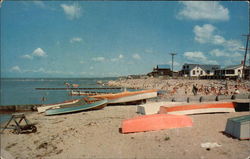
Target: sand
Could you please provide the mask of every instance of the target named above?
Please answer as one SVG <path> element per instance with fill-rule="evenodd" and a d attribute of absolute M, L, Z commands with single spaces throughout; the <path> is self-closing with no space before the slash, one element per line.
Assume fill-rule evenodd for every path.
<path fill-rule="evenodd" d="M 67 159 L 90 158 L 145 158 L 184 159 L 245 159 L 250 156 L 250 140 L 240 140 L 229 137 L 223 134 L 226 124 L 227 118 L 249 114 L 249 112 L 221 113 L 215 114 L 190 115 L 194 123 L 192 127 L 155 131 L 126 134 L 121 134 L 119 130 L 122 120 L 138 116 L 136 112 L 136 106 L 122 106 L 108 106 L 101 110 L 80 112 L 78 113 L 53 116 L 46 116 L 35 112 L 26 114 L 27 118 L 33 122 L 37 122 L 38 131 L 35 133 L 16 135 L 7 130 L 1 136 L 1 148 L 7 151 L 15 158 L 25 159 L 30 158 Z M 212 148 L 207 150 L 200 145 L 207 142 L 216 143 L 222 146 Z"/>

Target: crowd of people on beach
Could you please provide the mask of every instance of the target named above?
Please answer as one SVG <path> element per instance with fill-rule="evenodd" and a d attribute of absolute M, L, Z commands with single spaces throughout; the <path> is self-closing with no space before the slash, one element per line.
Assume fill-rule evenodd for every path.
<path fill-rule="evenodd" d="M 160 90 L 165 91 L 165 92 L 164 96 L 169 97 L 167 96 L 183 95 L 187 96 L 204 95 L 230 95 L 242 93 L 249 93 L 250 91 L 250 81 L 240 80 L 201 80 L 197 79 L 193 80 L 187 79 L 168 79 L 152 78 L 148 78 L 146 79 L 121 79 L 114 81 L 109 81 L 107 84 L 110 86 L 121 87 L 137 89 L 156 89 Z"/>

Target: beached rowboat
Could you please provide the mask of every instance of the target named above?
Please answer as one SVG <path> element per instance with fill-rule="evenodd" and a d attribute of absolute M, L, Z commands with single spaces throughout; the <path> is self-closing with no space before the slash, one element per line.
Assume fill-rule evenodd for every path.
<path fill-rule="evenodd" d="M 65 105 L 57 107 L 52 108 L 45 111 L 45 115 L 55 115 L 69 113 L 77 112 L 87 110 L 93 110 L 100 109 L 104 108 L 107 104 L 107 100 L 105 99 L 103 100 L 99 100 L 91 98 L 81 98 L 77 104 L 69 105 Z"/>
<path fill-rule="evenodd" d="M 174 107 L 161 106 L 160 109 L 159 113 L 162 114 L 171 114 L 182 115 L 193 114 L 210 113 L 227 112 L 235 112 L 235 104 L 232 102 L 219 102 L 221 103 L 216 102 L 214 103 L 194 104 L 190 105 L 172 106 Z"/>
<path fill-rule="evenodd" d="M 44 112 L 48 109 L 55 107 L 61 106 L 65 105 L 74 104 L 80 101 L 78 100 L 80 99 L 73 99 L 75 100 L 70 100 L 59 103 L 51 104 L 47 104 L 40 107 L 37 107 L 37 111 L 40 113 Z"/>
<path fill-rule="evenodd" d="M 131 92 L 127 91 L 119 93 L 111 94 L 95 95 L 90 97 L 105 99 L 108 99 L 108 104 L 122 103 L 126 103 L 131 102 L 138 101 L 146 99 L 153 98 L 157 97 L 157 90 L 153 89 L 149 90 L 135 91 Z"/>
<path fill-rule="evenodd" d="M 122 123 L 122 133 L 128 133 L 139 132 L 150 131 L 166 129 L 178 128 L 187 127 L 191 127 L 192 125 L 192 120 L 190 117 L 182 115 L 161 114 L 155 114 L 153 115 L 146 115 L 140 116 L 133 118 L 125 120 Z"/>

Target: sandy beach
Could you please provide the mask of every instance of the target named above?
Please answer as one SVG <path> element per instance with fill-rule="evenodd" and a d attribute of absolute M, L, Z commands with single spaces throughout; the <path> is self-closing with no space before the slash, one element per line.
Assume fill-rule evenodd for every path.
<path fill-rule="evenodd" d="M 34 112 L 25 114 L 31 122 L 37 122 L 37 133 L 13 135 L 8 129 L 1 136 L 1 148 L 8 152 L 15 158 L 25 159 L 30 158 L 72 159 L 81 158 L 162 158 L 208 159 L 212 158 L 221 159 L 245 159 L 250 156 L 250 144 L 249 140 L 242 140 L 234 139 L 223 134 L 226 124 L 227 118 L 249 114 L 249 112 L 221 113 L 215 114 L 190 115 L 193 121 L 193 127 L 135 133 L 125 134 L 121 134 L 119 130 L 122 120 L 138 116 L 136 112 L 136 106 L 132 105 L 124 106 L 108 106 L 101 110 L 93 111 L 88 111 L 71 114 L 52 116 L 46 116 Z M 220 144 L 221 146 L 207 150 L 200 145 L 207 142 Z"/>
<path fill-rule="evenodd" d="M 0 0 L 1 16 L 1 33 L 0 120 L 0 159 L 250 159 L 250 48 L 249 13 L 250 5 L 249 1 L 174 1 L 144 0 L 140 1 L 78 0 Z M 7 126 L 6 125 L 10 119 L 15 119 Z M 27 119 L 32 123 L 21 122 Z M 232 137 L 227 132 L 237 137 Z"/>

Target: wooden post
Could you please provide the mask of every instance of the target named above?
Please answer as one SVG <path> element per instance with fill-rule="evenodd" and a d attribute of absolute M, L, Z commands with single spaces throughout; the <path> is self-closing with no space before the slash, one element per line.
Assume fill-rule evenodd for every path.
<path fill-rule="evenodd" d="M 247 35 L 243 35 L 243 36 L 247 36 L 247 39 L 245 51 L 243 63 L 242 77 L 244 80 L 245 76 L 245 72 L 246 58 L 248 49 L 248 45 L 250 34 Z"/>

